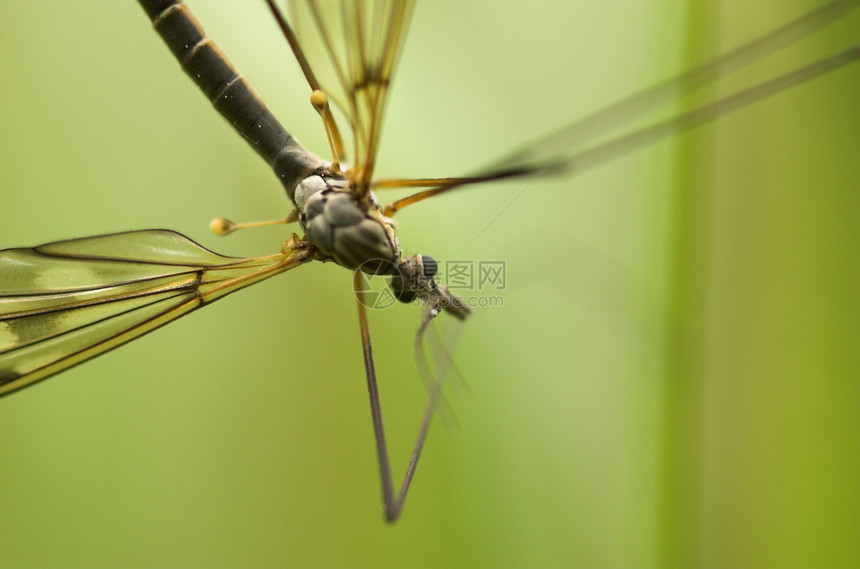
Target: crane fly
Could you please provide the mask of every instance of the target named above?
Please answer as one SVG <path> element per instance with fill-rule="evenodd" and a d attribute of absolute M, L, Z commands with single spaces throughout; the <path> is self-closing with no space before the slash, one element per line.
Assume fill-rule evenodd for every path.
<path fill-rule="evenodd" d="M 402 255 L 392 218 L 404 207 L 469 186 L 501 180 L 573 173 L 695 126 L 856 61 L 860 52 L 856 45 L 769 80 L 661 122 L 589 146 L 593 116 L 570 125 L 466 177 L 411 180 L 379 180 L 374 176 L 387 97 L 412 10 L 412 2 L 344 3 L 324 8 L 317 2 L 295 3 L 289 22 L 271 0 L 267 2 L 304 73 L 331 145 L 325 160 L 307 151 L 284 129 L 183 3 L 176 0 L 139 0 L 155 28 L 185 70 L 216 108 L 273 170 L 296 209 L 283 222 L 297 223 L 302 235 L 294 233 L 270 256 L 237 259 L 214 253 L 185 236 L 170 230 L 132 231 L 0 251 L 0 396 L 12 393 L 120 345 L 226 295 L 312 261 L 333 262 L 354 272 L 361 340 L 386 519 L 393 522 L 400 515 L 442 387 L 441 377 L 428 378 L 428 401 L 403 481 L 396 490 L 388 457 L 368 323 L 364 274 L 389 277 L 393 296 L 405 302 L 418 301 L 426 310 L 419 328 L 418 347 L 431 319 L 443 312 L 464 321 L 471 312 L 459 296 L 435 280 L 436 263 L 429 255 Z M 622 123 L 652 104 L 683 95 L 731 72 L 841 17 L 858 2 L 829 3 L 736 49 L 598 113 L 601 121 Z M 419 188 L 415 194 L 382 206 L 372 189 Z M 330 106 L 335 104 L 347 117 L 353 144 L 348 154 Z M 228 233 L 238 226 L 222 219 L 212 227 L 219 233 Z"/>

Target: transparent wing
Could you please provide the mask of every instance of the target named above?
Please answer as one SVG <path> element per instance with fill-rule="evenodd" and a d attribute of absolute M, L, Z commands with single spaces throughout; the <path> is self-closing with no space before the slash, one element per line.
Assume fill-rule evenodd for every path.
<path fill-rule="evenodd" d="M 584 149 L 593 137 L 586 130 L 596 117 L 587 118 L 562 129 L 485 168 L 472 178 L 479 181 L 534 174 L 545 172 L 550 174 L 576 172 L 607 161 L 620 155 L 692 128 L 808 81 L 816 77 L 860 60 L 860 45 L 855 45 L 843 51 L 832 54 L 815 62 L 697 108 Z"/>
<path fill-rule="evenodd" d="M 291 19 L 303 51 L 321 86 L 329 98 L 347 115 L 354 138 L 354 165 L 352 175 L 354 189 L 362 195 L 368 191 L 375 163 L 387 94 L 413 6 L 412 0 L 372 0 L 357 2 L 342 0 L 296 0 L 290 3 Z"/>
<path fill-rule="evenodd" d="M 426 187 L 430 188 L 391 203 L 385 207 L 383 214 L 390 217 L 403 208 L 433 196 L 472 184 L 517 177 L 576 173 L 678 133 L 695 127 L 848 65 L 860 62 L 860 44 L 856 44 L 762 82 L 650 125 L 621 134 L 615 134 L 634 117 L 668 102 L 677 102 L 690 93 L 789 45 L 801 38 L 837 21 L 860 6 L 859 0 L 835 0 L 816 8 L 772 31 L 699 65 L 680 75 L 655 85 L 536 141 L 467 177 L 408 180 L 378 180 L 373 187 L 377 189 L 404 187 Z"/>
<path fill-rule="evenodd" d="M 0 396 L 22 388 L 133 339 L 220 297 L 290 269 L 311 258 L 311 250 L 287 246 L 282 253 L 266 257 L 243 259 L 222 256 L 206 249 L 181 234 L 166 230 L 144 230 L 57 242 L 30 248 L 0 250 Z"/>

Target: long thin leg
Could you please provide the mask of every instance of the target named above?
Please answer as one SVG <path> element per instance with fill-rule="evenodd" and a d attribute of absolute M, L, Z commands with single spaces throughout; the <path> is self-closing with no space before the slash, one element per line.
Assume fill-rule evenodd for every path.
<path fill-rule="evenodd" d="M 357 270 L 354 275 L 354 288 L 357 297 L 362 345 L 373 426 L 379 464 L 385 515 L 387 522 L 393 522 L 398 519 L 414 474 L 433 414 L 441 392 L 438 387 L 430 390 L 429 398 L 408 466 L 398 494 L 395 499 L 389 458 L 383 426 L 381 407 L 377 383 L 365 303 L 364 279 Z"/>
<path fill-rule="evenodd" d="M 556 142 L 558 133 L 532 144 L 523 157 L 550 151 L 543 158 L 544 162 L 525 163 L 522 157 L 511 158 L 511 164 L 489 173 L 471 177 L 410 180 L 384 180 L 377 185 L 385 188 L 438 185 L 397 200 L 385 206 L 383 213 L 387 218 L 404 208 L 428 198 L 468 185 L 524 176 L 571 174 L 602 163 L 631 151 L 705 123 L 817 77 L 846 65 L 860 60 L 860 45 L 855 45 L 847 49 L 749 88 L 737 92 L 668 119 L 620 136 L 575 154 L 570 154 L 566 151 L 579 145 L 574 143 L 577 135 L 571 135 L 570 144 L 560 149 L 548 143 Z M 539 146 L 543 152 L 535 151 Z"/>

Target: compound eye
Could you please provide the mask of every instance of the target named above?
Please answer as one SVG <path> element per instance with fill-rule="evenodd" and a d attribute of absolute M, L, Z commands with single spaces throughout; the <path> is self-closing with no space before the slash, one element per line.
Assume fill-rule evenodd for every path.
<path fill-rule="evenodd" d="M 409 291 L 393 291 L 395 298 L 399 301 L 403 303 L 410 303 L 417 297 L 416 293 Z"/>
<path fill-rule="evenodd" d="M 437 274 L 438 268 L 436 261 L 430 256 L 422 255 L 422 259 L 423 271 L 425 277 L 431 278 Z"/>

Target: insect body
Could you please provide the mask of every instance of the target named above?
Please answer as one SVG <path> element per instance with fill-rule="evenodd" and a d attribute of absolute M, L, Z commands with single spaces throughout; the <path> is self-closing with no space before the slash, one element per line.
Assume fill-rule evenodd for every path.
<path fill-rule="evenodd" d="M 385 264 L 392 265 L 400 259 L 400 253 L 396 236 L 390 222 L 381 216 L 381 211 L 374 197 L 369 208 L 362 207 L 348 191 L 345 178 L 325 178 L 321 176 L 312 176 L 302 181 L 295 192 L 294 201 L 300 213 L 298 217 L 310 241 L 318 250 L 322 259 L 328 258 L 349 269 L 363 268 L 367 272 L 378 272 L 376 266 L 369 266 L 376 260 L 383 273 Z"/>
<path fill-rule="evenodd" d="M 461 318 L 468 314 L 461 301 L 444 288 L 430 283 L 426 274 L 413 271 L 421 264 L 402 260 L 395 231 L 369 187 L 368 177 L 373 170 L 365 163 L 349 179 L 339 169 L 308 151 L 284 129 L 253 89 L 220 49 L 205 33 L 201 25 L 187 7 L 177 0 L 141 0 L 141 4 L 153 22 L 153 26 L 180 62 L 184 71 L 194 80 L 214 106 L 272 168 L 298 211 L 298 219 L 318 260 L 331 260 L 349 269 L 360 269 L 367 273 L 393 275 L 401 271 L 407 271 L 396 281 L 406 288 L 394 292 L 401 298 L 433 290 L 437 310 L 443 305 Z M 392 18 L 391 29 L 401 26 L 408 15 L 409 3 L 403 3 Z M 374 79 L 384 86 L 387 77 L 379 76 Z M 356 136 L 357 142 L 375 135 Z M 373 85 L 369 80 L 363 90 Z"/>
<path fill-rule="evenodd" d="M 11 249 L 0 252 L 0 396 L 11 393 L 120 345 L 230 293 L 313 260 L 331 261 L 357 272 L 390 276 L 394 296 L 404 302 L 422 301 L 429 308 L 428 319 L 444 310 L 463 320 L 470 312 L 459 297 L 433 281 L 437 264 L 429 257 L 418 255 L 402 258 L 393 226 L 370 189 L 375 135 L 359 136 L 360 167 L 345 172 L 307 151 L 284 129 L 255 92 L 211 39 L 187 7 L 177 0 L 139 0 L 156 29 L 186 71 L 216 108 L 272 168 L 295 207 L 305 238 L 294 235 L 282 245 L 280 253 L 261 258 L 237 259 L 217 255 L 174 231 L 152 230 L 57 242 L 26 249 Z M 391 522 L 399 516 L 439 393 L 438 386 L 431 388 L 430 399 L 401 491 L 395 498 L 386 449 L 361 280 L 356 276 L 364 359 L 381 472 L 386 516 Z M 408 13 L 397 9 L 391 25 L 401 27 Z M 380 85 L 387 84 L 387 77 L 377 75 Z M 378 119 L 370 128 L 376 133 Z"/>
<path fill-rule="evenodd" d="M 332 260 L 348 269 L 358 269 L 366 273 L 393 276 L 391 283 L 395 297 L 404 302 L 412 302 L 417 297 L 429 303 L 436 312 L 443 308 L 462 320 L 470 313 L 463 300 L 433 281 L 437 265 L 431 257 L 419 255 L 402 258 L 397 239 L 391 220 L 384 216 L 377 200 L 372 192 L 368 192 L 368 206 L 364 207 L 348 190 L 347 179 L 324 174 L 311 176 L 300 182 L 294 193 L 294 202 L 299 212 L 298 217 L 310 244 L 315 247 L 318 260 Z"/>
<path fill-rule="evenodd" d="M 215 254 L 174 231 L 152 230 L 59 242 L 26 249 L 0 251 L 0 395 L 10 393 L 135 338 L 227 294 L 313 260 L 328 261 L 369 274 L 390 275 L 394 296 L 405 302 L 422 301 L 430 309 L 425 324 L 442 309 L 461 319 L 470 313 L 457 296 L 435 282 L 436 262 L 424 255 L 403 256 L 389 216 L 411 203 L 467 184 L 586 167 L 716 117 L 728 111 L 858 59 L 857 46 L 780 78 L 599 146 L 561 155 L 554 144 L 539 144 L 469 178 L 426 180 L 413 185 L 431 188 L 382 208 L 371 190 L 382 113 L 394 63 L 411 4 L 403 1 L 390 4 L 373 28 L 383 40 L 374 51 L 363 44 L 361 23 L 372 19 L 360 9 L 370 3 L 340 4 L 351 16 L 342 21 L 320 16 L 313 3 L 308 4 L 320 28 L 330 34 L 337 28 L 355 35 L 348 43 L 351 65 L 343 65 L 341 79 L 327 87 L 315 79 L 299 48 L 295 51 L 312 89 L 328 91 L 350 117 L 355 143 L 355 166 L 342 173 L 336 161 L 341 151 L 335 150 L 331 164 L 306 150 L 284 129 L 183 4 L 175 0 L 140 0 L 141 5 L 182 67 L 215 107 L 273 170 L 296 209 L 294 217 L 306 234 L 289 238 L 278 253 L 262 258 L 236 259 Z M 360 276 L 355 272 L 363 351 L 387 520 L 398 518 L 439 396 L 439 385 L 431 385 L 429 400 L 402 487 L 395 495 L 387 453 Z M 737 63 L 735 51 L 667 83 L 669 91 L 697 86 Z M 583 126 L 579 123 L 559 133 L 564 142 L 577 141 Z M 646 97 L 632 98 L 606 113 L 628 111 Z M 737 51 L 747 57 L 768 41 Z M 837 2 L 823 13 L 841 11 Z M 324 109 L 324 121 L 328 129 L 332 123 Z M 278 21 L 289 31 L 276 10 Z"/>

